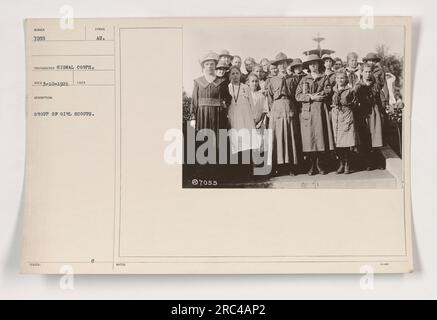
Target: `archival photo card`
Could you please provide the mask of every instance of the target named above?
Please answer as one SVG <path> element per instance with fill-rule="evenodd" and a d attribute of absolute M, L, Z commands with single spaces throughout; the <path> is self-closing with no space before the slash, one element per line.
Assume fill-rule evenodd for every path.
<path fill-rule="evenodd" d="M 66 272 L 100 274 L 268 274 L 311 273 L 404 273 L 413 271 L 411 229 L 410 171 L 411 67 L 411 17 L 314 17 L 238 18 L 204 18 L 28 19 L 24 22 L 26 45 L 26 156 L 22 273 L 55 274 Z"/>

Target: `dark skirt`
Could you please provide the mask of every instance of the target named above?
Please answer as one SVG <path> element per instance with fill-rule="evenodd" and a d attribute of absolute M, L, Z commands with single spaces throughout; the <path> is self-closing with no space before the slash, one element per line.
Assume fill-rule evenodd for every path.
<path fill-rule="evenodd" d="M 199 106 L 197 111 L 196 122 L 196 130 L 207 129 L 211 129 L 215 131 L 218 136 L 218 129 L 226 129 L 228 125 L 226 110 L 222 107 L 216 106 Z"/>
<path fill-rule="evenodd" d="M 227 174 L 225 172 L 226 164 L 219 164 L 220 147 L 227 149 L 222 151 L 229 155 L 229 142 L 227 137 L 220 146 L 219 135 L 219 129 L 227 129 L 228 125 L 227 114 L 227 110 L 222 107 L 216 106 L 199 106 L 197 111 L 196 120 L 196 134 L 203 129 L 209 129 L 214 131 L 215 135 L 215 143 L 216 151 L 215 164 L 210 163 L 204 164 L 200 164 L 196 161 L 197 165 L 195 171 L 196 177 L 222 180 L 223 176 Z M 196 141 L 196 149 L 204 143 L 204 141 Z"/>
<path fill-rule="evenodd" d="M 362 151 L 363 150 L 383 146 L 382 126 L 383 120 L 380 112 L 378 106 L 375 105 L 368 114 L 361 114 L 356 111 L 357 127 L 360 147 Z"/>
<path fill-rule="evenodd" d="M 298 162 L 298 145 L 297 124 L 295 119 L 291 118 L 290 109 L 290 101 L 287 99 L 279 99 L 274 101 L 271 109 L 269 123 L 269 127 L 273 136 L 272 139 L 272 158 L 271 160 L 273 164 L 285 164 L 290 163 L 296 165 Z"/>

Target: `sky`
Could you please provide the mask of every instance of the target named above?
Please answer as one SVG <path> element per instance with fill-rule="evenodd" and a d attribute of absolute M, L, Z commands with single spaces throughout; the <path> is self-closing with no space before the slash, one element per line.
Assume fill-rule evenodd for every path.
<path fill-rule="evenodd" d="M 375 27 L 375 29 L 363 29 L 354 26 L 330 27 L 303 27 L 287 26 L 257 27 L 249 26 L 237 27 L 210 26 L 206 27 L 196 27 L 184 28 L 183 47 L 183 83 L 184 89 L 190 96 L 193 85 L 193 80 L 201 75 L 201 70 L 199 62 L 199 58 L 207 52 L 211 50 L 217 53 L 224 49 L 229 50 L 232 55 L 238 55 L 243 58 L 251 56 L 258 62 L 264 57 L 272 60 L 278 52 L 283 52 L 290 58 L 302 58 L 303 51 L 317 48 L 317 43 L 312 40 L 318 34 L 326 39 L 321 42 L 322 49 L 330 49 L 335 51 L 333 57 L 341 57 L 344 61 L 348 52 L 355 51 L 359 56 L 359 60 L 369 52 L 375 52 L 376 45 L 385 44 L 388 48 L 388 53 L 404 57 L 404 31 L 402 27 L 394 26 Z"/>

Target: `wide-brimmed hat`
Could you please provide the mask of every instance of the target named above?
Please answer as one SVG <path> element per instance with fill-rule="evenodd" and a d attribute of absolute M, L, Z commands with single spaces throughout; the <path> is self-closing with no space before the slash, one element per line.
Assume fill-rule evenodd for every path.
<path fill-rule="evenodd" d="M 304 57 L 303 65 L 306 66 L 312 62 L 317 61 L 320 63 L 324 61 L 316 54 L 311 54 Z"/>
<path fill-rule="evenodd" d="M 332 55 L 327 54 L 323 54 L 321 59 L 324 61 L 328 59 L 330 59 L 333 63 L 334 61 L 334 59 L 330 56 Z"/>
<path fill-rule="evenodd" d="M 367 62 L 369 60 L 375 60 L 373 61 L 379 62 L 381 59 L 377 54 L 372 52 L 373 53 L 368 53 L 362 60 L 364 61 L 362 62 Z"/>
<path fill-rule="evenodd" d="M 230 68 L 230 64 L 228 64 L 223 61 L 219 61 L 216 67 L 216 69 L 223 69 L 228 70 Z"/>
<path fill-rule="evenodd" d="M 222 50 L 219 54 L 219 58 L 223 56 L 226 56 L 231 58 L 232 59 L 233 57 L 228 50 Z"/>
<path fill-rule="evenodd" d="M 215 52 L 211 51 L 210 51 L 207 53 L 199 59 L 200 64 L 203 65 L 203 63 L 209 60 L 213 60 L 217 63 L 219 59 L 219 57 Z"/>
<path fill-rule="evenodd" d="M 276 65 L 280 63 L 280 62 L 287 61 L 285 62 L 290 63 L 294 60 L 292 59 L 287 57 L 284 53 L 281 52 L 276 55 L 274 60 L 271 63 L 271 64 Z"/>
<path fill-rule="evenodd" d="M 303 64 L 302 60 L 298 58 L 294 59 L 293 60 L 289 67 L 302 66 Z"/>

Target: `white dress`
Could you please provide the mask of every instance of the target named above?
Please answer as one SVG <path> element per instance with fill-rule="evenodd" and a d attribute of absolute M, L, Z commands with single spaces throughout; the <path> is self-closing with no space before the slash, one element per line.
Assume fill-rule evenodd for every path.
<path fill-rule="evenodd" d="M 251 92 L 253 103 L 252 110 L 257 131 L 260 136 L 261 140 L 260 151 L 266 151 L 264 150 L 268 145 L 268 132 L 266 132 L 266 121 L 267 117 L 262 116 L 269 113 L 268 101 L 266 96 L 260 90 L 255 92 Z"/>
<path fill-rule="evenodd" d="M 261 120 L 264 113 L 268 113 L 269 109 L 268 108 L 268 104 L 267 99 L 263 93 L 262 94 L 261 90 L 255 92 L 251 92 L 252 99 L 253 101 L 252 110 L 254 118 L 254 120 L 256 124 Z"/>
<path fill-rule="evenodd" d="M 255 127 L 253 108 L 254 104 L 249 86 L 242 83 L 238 86 L 236 86 L 231 83 L 229 85 L 229 92 L 232 98 L 230 107 L 229 108 L 228 116 L 230 124 L 230 131 L 231 149 L 232 153 L 235 153 L 252 149 L 260 149 L 261 140 L 258 132 Z"/>

